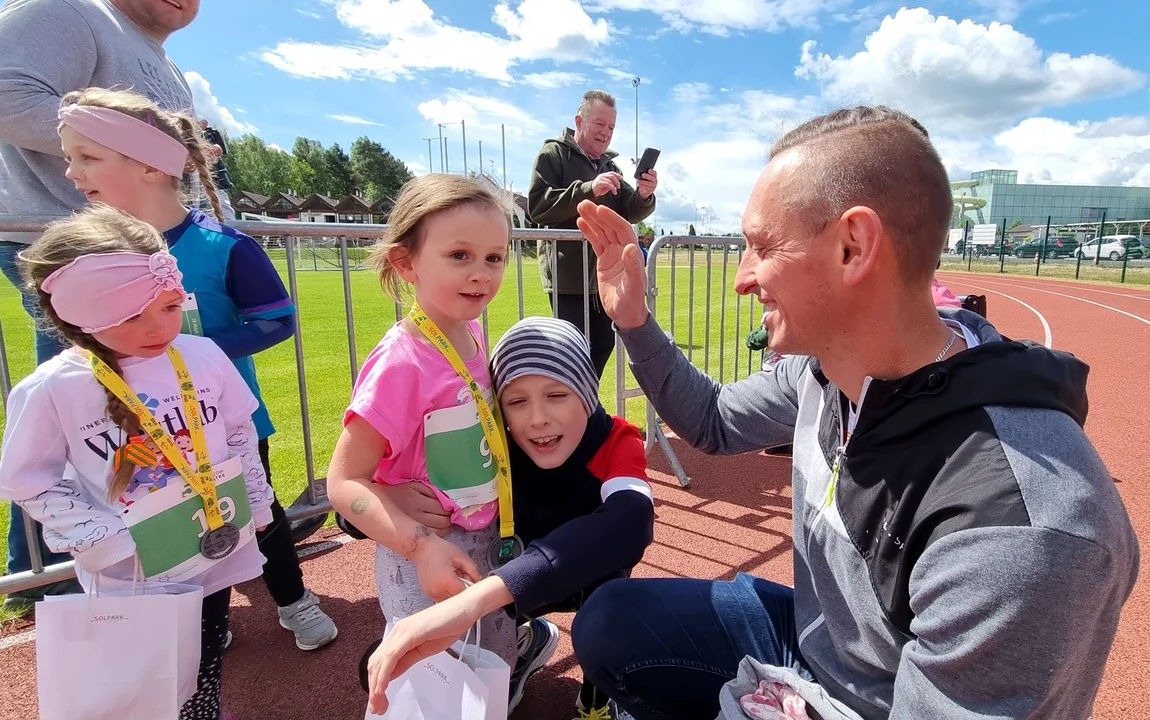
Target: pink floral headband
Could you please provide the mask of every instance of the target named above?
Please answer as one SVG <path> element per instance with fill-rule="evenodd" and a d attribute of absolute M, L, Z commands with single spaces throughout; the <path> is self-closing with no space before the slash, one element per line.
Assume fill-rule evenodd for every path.
<path fill-rule="evenodd" d="M 55 271 L 43 282 L 41 289 L 50 296 L 52 308 L 63 321 L 76 326 L 86 333 L 100 332 L 119 325 L 140 314 L 164 291 L 179 290 L 183 294 L 182 275 L 173 256 L 164 250 L 153 254 L 122 252 L 84 255 Z"/>

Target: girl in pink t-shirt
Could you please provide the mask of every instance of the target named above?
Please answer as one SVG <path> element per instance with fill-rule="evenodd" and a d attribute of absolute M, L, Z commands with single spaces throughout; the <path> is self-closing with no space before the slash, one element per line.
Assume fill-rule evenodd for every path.
<path fill-rule="evenodd" d="M 498 537 L 497 465 L 480 422 L 479 407 L 472 389 L 427 333 L 429 323 L 417 321 L 412 314 L 393 325 L 369 355 L 357 379 L 328 474 L 328 492 L 334 508 L 377 544 L 375 565 L 378 595 L 388 625 L 465 589 L 461 577 L 477 582 L 492 571 L 487 550 Z M 495 407 L 479 317 L 501 286 L 511 232 L 508 211 L 504 203 L 479 181 L 460 176 L 431 173 L 414 179 L 403 188 L 390 215 L 389 231 L 371 253 L 385 291 L 398 301 L 409 284 L 414 291 L 415 304 L 450 343 L 488 406 Z M 391 499 L 386 487 L 412 482 L 424 484 L 451 516 L 453 527 L 441 535 L 405 514 Z M 482 644 L 513 665 L 517 656 L 515 623 L 503 613 L 495 613 L 483 620 Z"/>

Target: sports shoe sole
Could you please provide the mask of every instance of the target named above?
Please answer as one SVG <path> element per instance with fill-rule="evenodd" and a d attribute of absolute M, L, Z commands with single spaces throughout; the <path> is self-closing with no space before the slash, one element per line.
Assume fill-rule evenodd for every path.
<path fill-rule="evenodd" d="M 295 643 L 299 649 L 306 651 L 310 651 L 318 649 L 334 641 L 338 636 L 338 628 L 335 628 L 335 631 L 331 637 L 317 644 L 309 645 L 303 643 L 296 637 Z M 295 632 L 281 619 L 279 624 L 286 630 Z"/>
<path fill-rule="evenodd" d="M 544 667 L 554 654 L 559 643 L 559 629 L 553 624 L 548 622 L 547 626 L 549 630 L 550 637 L 544 648 L 528 666 L 523 675 L 523 679 L 518 685 L 516 692 L 509 702 L 508 709 L 509 714 L 514 711 L 522 700 L 527 683 L 531 675 Z"/>

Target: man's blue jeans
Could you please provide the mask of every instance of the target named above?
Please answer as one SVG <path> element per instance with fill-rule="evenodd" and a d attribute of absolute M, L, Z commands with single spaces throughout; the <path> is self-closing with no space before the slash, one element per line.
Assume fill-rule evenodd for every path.
<path fill-rule="evenodd" d="M 572 632 L 575 652 L 587 680 L 610 695 L 618 705 L 639 720 L 693 720 L 716 717 L 719 711 L 719 693 L 723 685 L 736 676 L 738 663 L 748 654 L 763 663 L 793 669 L 806 679 L 814 679 L 800 654 L 794 615 L 793 589 L 741 573 L 732 582 L 682 579 L 633 579 L 612 581 L 599 588 L 576 615 Z"/>
<path fill-rule="evenodd" d="M 21 292 L 24 308 L 37 324 L 35 335 L 35 345 L 37 365 L 53 357 L 63 350 L 66 345 L 54 334 L 44 332 L 39 326 L 40 310 L 37 299 L 23 291 L 23 285 L 17 266 L 17 253 L 26 248 L 23 244 L 8 242 L 0 242 L 0 270 Z M 7 539 L 8 543 L 8 555 L 7 570 L 9 574 L 32 569 L 29 548 L 24 530 L 24 516 L 22 511 L 14 502 L 10 507 L 10 522 Z M 37 537 L 45 566 L 69 560 L 70 555 L 49 553 L 42 540 L 42 529 L 36 523 Z"/>

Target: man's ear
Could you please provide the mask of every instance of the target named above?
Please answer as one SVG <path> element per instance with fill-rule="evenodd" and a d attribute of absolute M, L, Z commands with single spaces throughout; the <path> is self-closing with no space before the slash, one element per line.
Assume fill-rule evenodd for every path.
<path fill-rule="evenodd" d="M 389 263 L 398 273 L 405 282 L 414 283 L 414 270 L 412 262 L 412 256 L 406 247 L 396 246 L 388 250 L 387 255 L 387 259 Z"/>
<path fill-rule="evenodd" d="M 857 285 L 870 275 L 879 255 L 883 250 L 883 244 L 885 237 L 882 220 L 873 209 L 863 206 L 848 208 L 840 217 L 836 231 L 844 283 L 848 285 Z"/>

